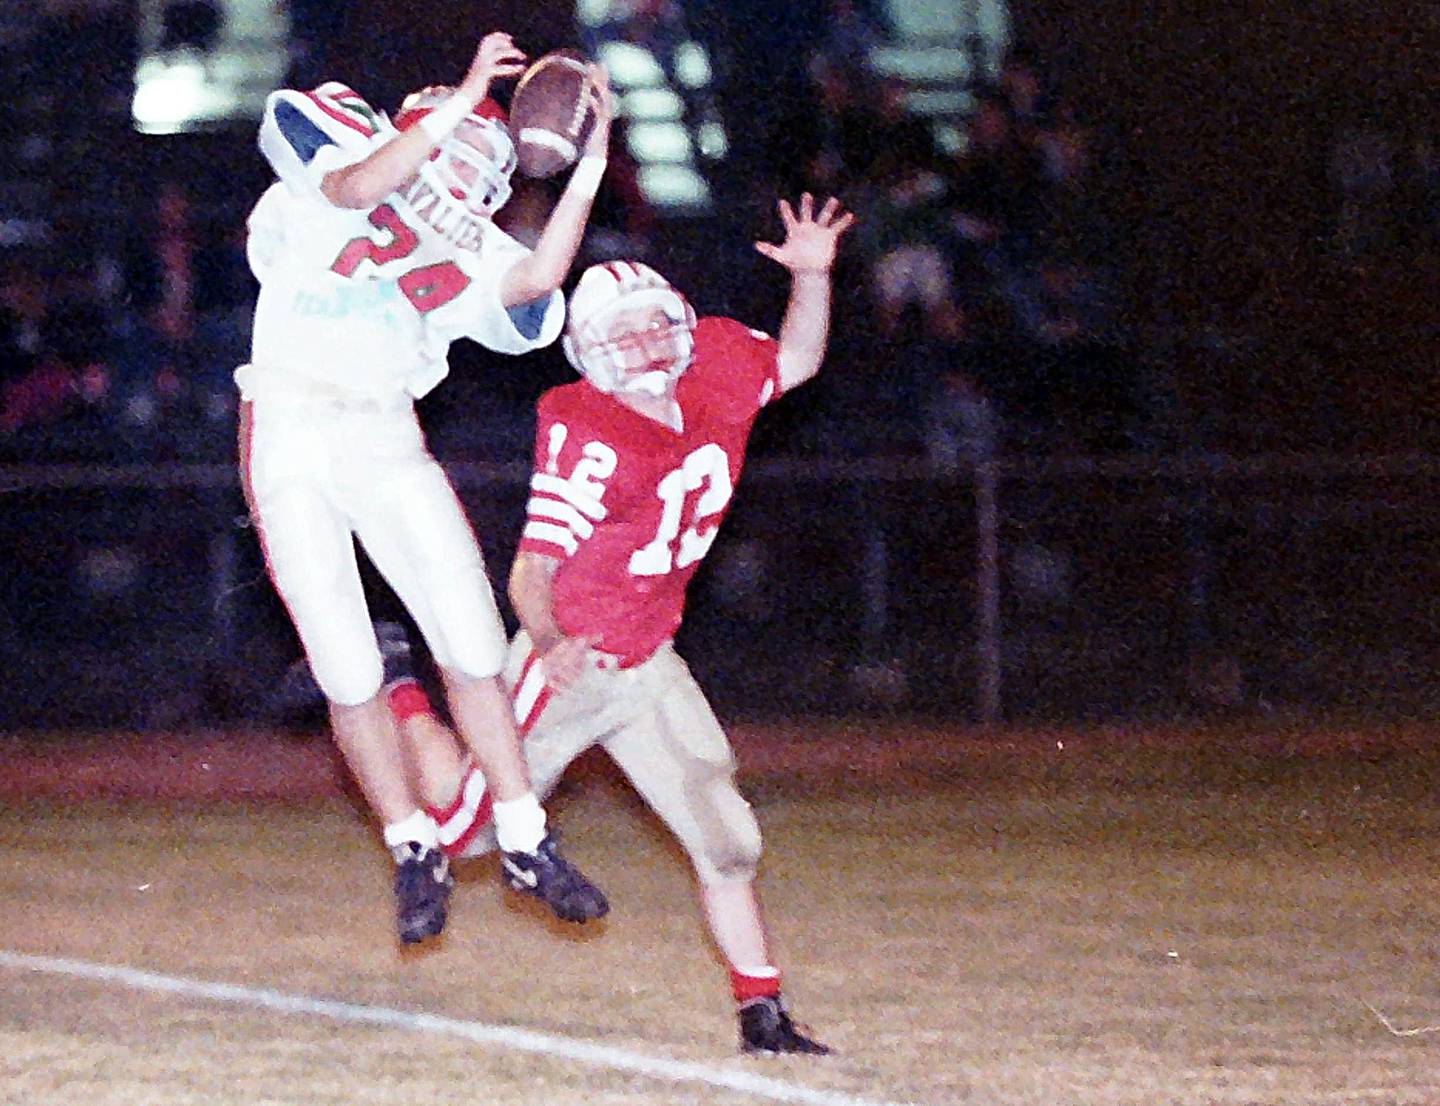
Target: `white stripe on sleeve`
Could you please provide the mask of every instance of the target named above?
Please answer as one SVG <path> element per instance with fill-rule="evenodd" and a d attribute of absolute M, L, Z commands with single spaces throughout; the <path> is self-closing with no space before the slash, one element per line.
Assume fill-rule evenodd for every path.
<path fill-rule="evenodd" d="M 586 494 L 583 489 L 571 481 L 544 473 L 535 473 L 531 481 L 531 488 L 533 492 L 552 496 L 563 500 L 594 521 L 601 521 L 606 517 L 607 511 L 599 498 Z"/>
<path fill-rule="evenodd" d="M 582 540 L 590 537 L 594 531 L 593 524 L 569 503 L 544 496 L 531 496 L 527 504 L 527 515 L 532 519 L 548 519 L 565 524 L 575 536 Z"/>
<path fill-rule="evenodd" d="M 558 546 L 569 555 L 574 553 L 578 547 L 578 541 L 568 528 L 545 522 L 529 520 L 523 531 L 523 538 Z"/>

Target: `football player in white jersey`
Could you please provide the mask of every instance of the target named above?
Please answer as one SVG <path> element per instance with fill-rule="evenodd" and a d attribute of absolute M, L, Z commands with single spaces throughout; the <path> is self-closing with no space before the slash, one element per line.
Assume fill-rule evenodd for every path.
<path fill-rule="evenodd" d="M 464 336 L 502 353 L 521 354 L 554 341 L 564 321 L 562 283 L 574 261 L 605 166 L 612 110 L 605 72 L 595 66 L 589 91 L 597 123 L 532 252 L 494 226 L 492 215 L 508 199 L 516 157 L 501 108 L 488 97 L 493 81 L 520 75 L 527 60 L 507 33 L 493 32 L 481 40 L 465 78 L 454 88 L 432 87 L 408 97 L 393 124 L 348 87 L 332 81 L 310 91 L 280 90 L 268 97 L 259 146 L 278 178 L 260 198 L 249 219 L 248 259 L 259 282 L 251 361 L 238 369 L 242 477 L 271 577 L 293 620 L 315 678 L 327 699 L 334 738 L 377 818 L 394 859 L 399 934 L 407 944 L 437 935 L 444 927 L 451 879 L 434 823 L 411 791 L 391 714 L 381 696 L 382 662 L 356 565 L 355 537 L 409 610 L 439 663 L 458 730 L 489 781 L 507 879 L 570 921 L 600 917 L 608 908 L 603 894 L 558 853 L 529 779 L 506 695 L 499 682 L 507 642 L 477 541 L 445 474 L 428 451 L 412 405 L 446 376 L 448 345 Z"/>

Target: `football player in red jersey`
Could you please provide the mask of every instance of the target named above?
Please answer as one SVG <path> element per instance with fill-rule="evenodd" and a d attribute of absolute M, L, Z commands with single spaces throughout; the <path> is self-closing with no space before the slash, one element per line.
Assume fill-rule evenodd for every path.
<path fill-rule="evenodd" d="M 564 347 L 583 380 L 551 390 L 540 401 L 531 496 L 509 591 L 522 628 L 512 643 L 506 671 L 534 785 L 546 795 L 575 757 L 597 743 L 607 751 L 686 849 L 697 875 L 709 930 L 729 966 L 744 1052 L 825 1053 L 828 1049 L 796 1029 L 781 998 L 781 980 L 770 954 L 754 882 L 762 840 L 755 816 L 736 786 L 734 757 L 727 736 L 671 641 L 682 620 L 687 585 L 714 541 L 740 475 L 754 419 L 767 403 L 816 375 L 826 349 L 830 317 L 831 271 L 840 238 L 854 220 L 834 198 L 818 205 L 807 193 L 796 208 L 781 201 L 784 241 L 755 248 L 791 271 L 792 285 L 778 340 L 728 318 L 697 318 L 684 296 L 654 270 L 637 262 L 608 262 L 586 270 L 572 296 Z M 484 782 L 434 716 L 417 685 L 393 685 L 389 696 L 451 855 L 474 855 L 492 847 Z"/>

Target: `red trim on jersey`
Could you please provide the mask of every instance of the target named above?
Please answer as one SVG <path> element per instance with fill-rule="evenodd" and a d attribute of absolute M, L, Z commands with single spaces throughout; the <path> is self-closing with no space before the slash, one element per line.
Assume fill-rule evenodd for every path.
<path fill-rule="evenodd" d="M 306 92 L 305 95 L 328 116 L 368 137 L 377 133 L 374 128 L 364 123 L 360 119 L 341 110 L 328 103 L 314 92 Z"/>
<path fill-rule="evenodd" d="M 562 544 L 545 537 L 538 537 L 529 532 L 531 524 L 547 525 L 566 531 L 577 545 L 582 540 L 568 523 L 537 513 L 532 513 L 527 507 L 525 524 L 517 552 L 533 552 L 552 559 L 563 561 L 572 556 L 571 551 Z M 537 491 L 532 485 L 529 493 L 531 499 L 555 503 L 572 509 L 582 514 L 574 505 L 558 495 L 548 492 Z"/>

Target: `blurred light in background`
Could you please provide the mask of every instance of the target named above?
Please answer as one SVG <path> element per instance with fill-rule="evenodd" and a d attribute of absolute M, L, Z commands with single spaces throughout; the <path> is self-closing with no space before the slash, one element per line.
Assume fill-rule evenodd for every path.
<path fill-rule="evenodd" d="M 878 5 L 889 27 L 893 42 L 871 51 L 871 65 L 879 74 L 901 78 L 912 86 L 907 102 L 911 112 L 933 119 L 938 139 L 947 149 L 958 150 L 964 144 L 964 122 L 973 108 L 972 87 L 997 80 L 1011 42 L 1011 18 L 1006 0 L 886 0 Z"/>
<path fill-rule="evenodd" d="M 688 88 L 695 89 L 709 88 L 713 80 L 713 75 L 705 49 L 693 40 L 679 45 L 675 55 L 675 71 L 677 79 Z"/>
<path fill-rule="evenodd" d="M 267 94 L 284 83 L 289 64 L 289 6 L 282 0 L 139 0 L 140 54 L 136 69 L 132 115 L 135 128 L 144 134 L 174 134 L 198 131 L 237 120 L 259 120 Z"/>
<path fill-rule="evenodd" d="M 697 154 L 714 162 L 729 152 L 724 125 L 714 107 L 713 72 L 707 49 L 688 34 L 680 6 L 620 0 L 578 0 L 575 16 L 597 59 L 606 66 L 617 94 L 619 114 L 628 120 L 628 148 L 638 164 L 637 180 L 648 201 L 663 210 L 694 213 L 710 210 L 711 189 L 697 161 Z M 644 31 L 634 34 L 636 25 L 643 25 Z"/>

